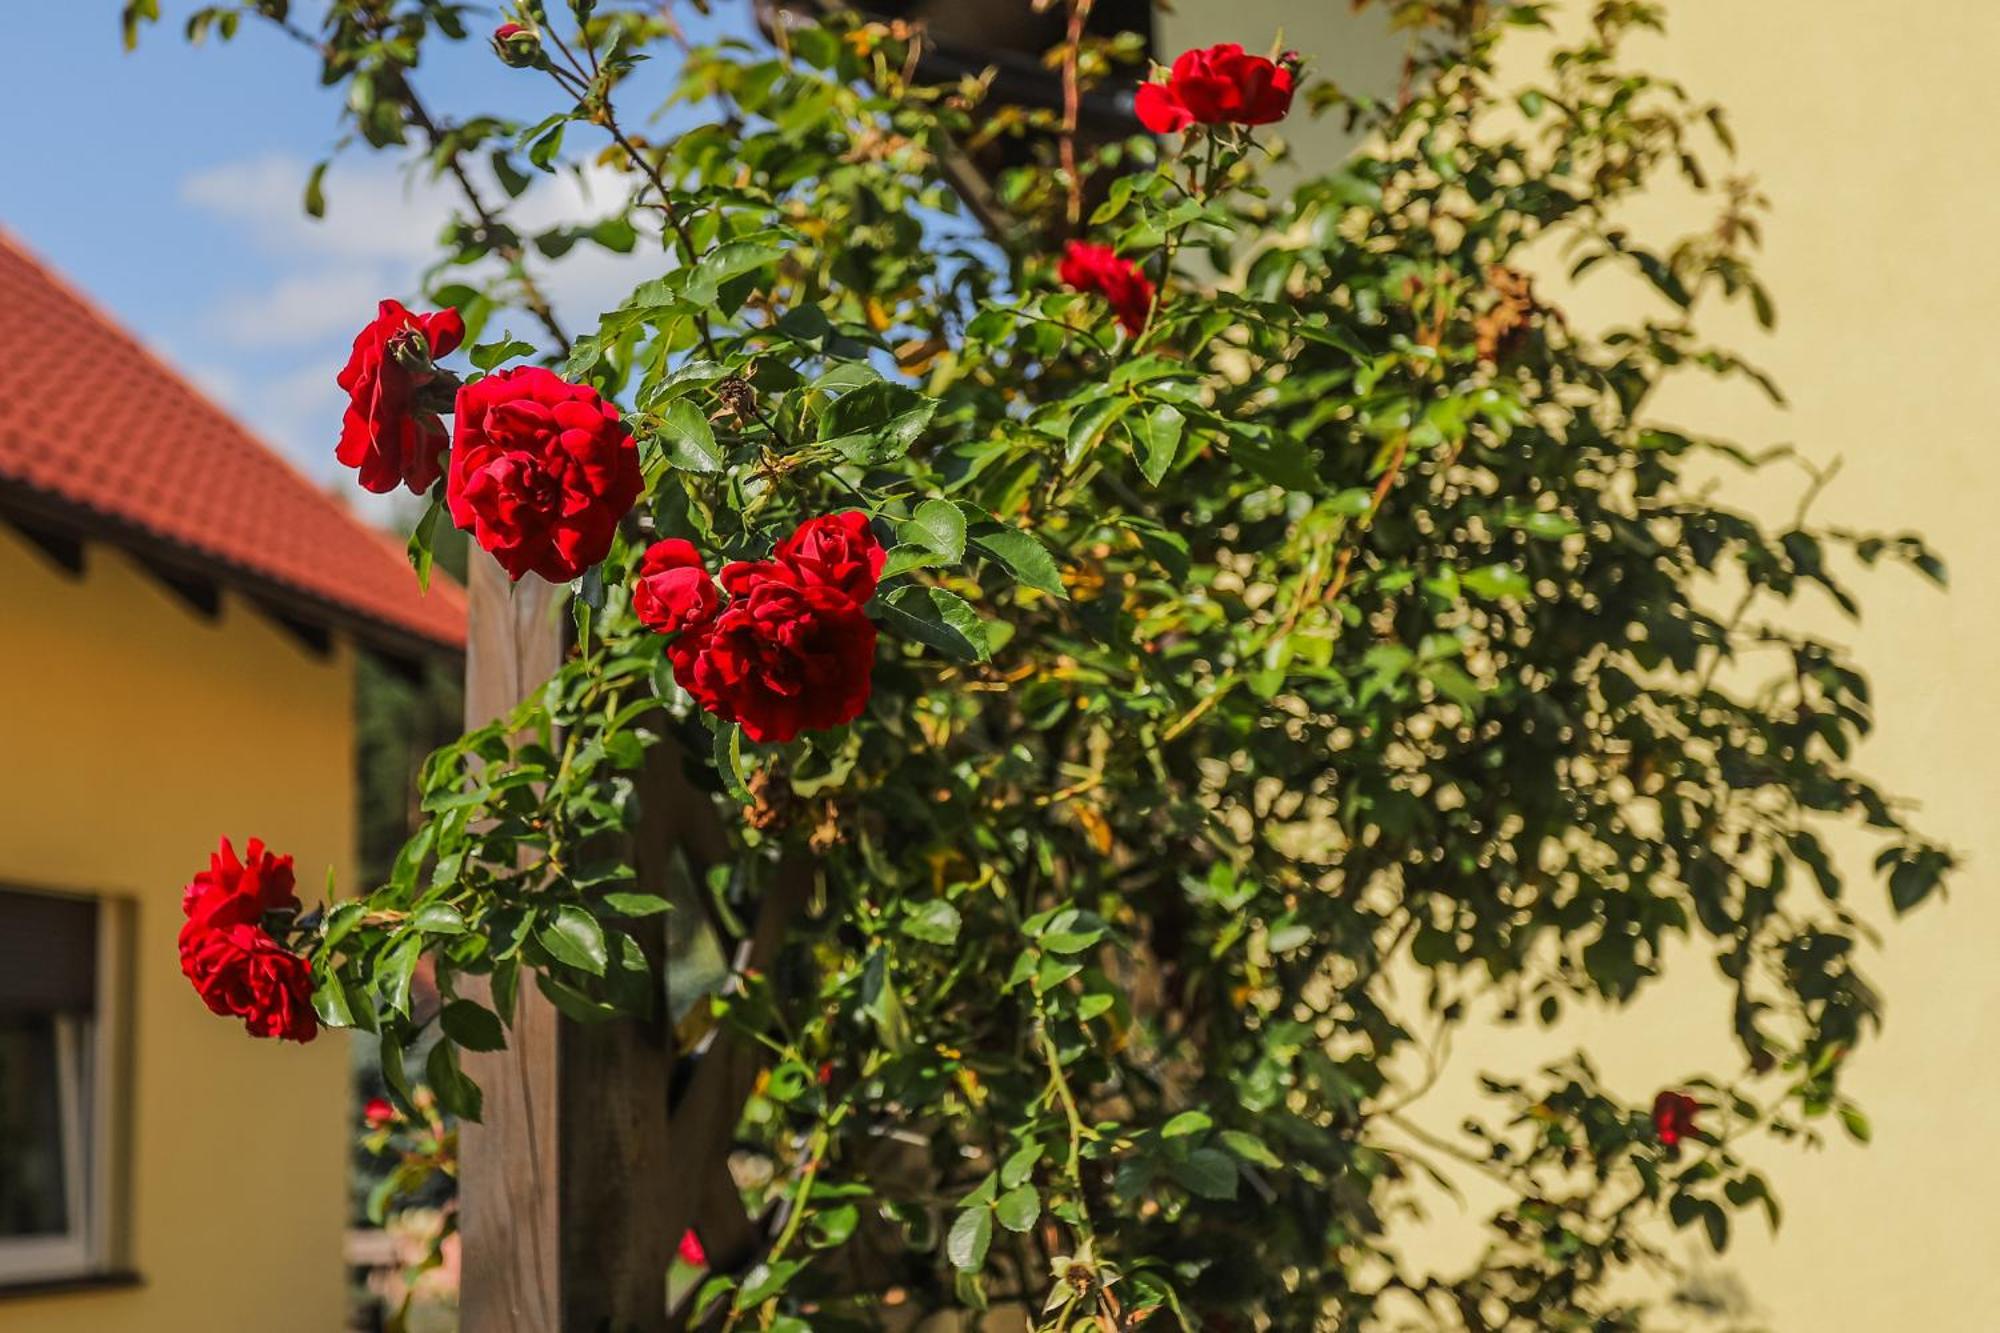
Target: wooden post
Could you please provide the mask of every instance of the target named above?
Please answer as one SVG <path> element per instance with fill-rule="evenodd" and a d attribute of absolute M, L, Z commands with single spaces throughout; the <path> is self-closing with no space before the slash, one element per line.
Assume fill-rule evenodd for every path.
<path fill-rule="evenodd" d="M 673 1052 L 662 985 L 656 1020 L 583 1025 L 561 1017 L 531 982 L 521 986 L 507 1051 L 466 1057 L 465 1069 L 485 1090 L 484 1123 L 462 1127 L 460 1188 L 462 1245 L 461 1326 L 463 1333 L 663 1333 L 667 1326 L 666 1277 L 679 1237 L 667 1154 Z M 482 725 L 511 708 L 559 668 L 565 644 L 565 591 L 530 577 L 512 586 L 492 561 L 475 553 L 469 585 L 471 611 L 466 694 L 467 726 Z M 642 776 L 642 827 L 633 850 L 643 888 L 660 893 L 672 844 L 670 801 L 652 799 L 680 775 L 662 770 Z M 664 976 L 664 919 L 635 925 L 635 934 Z"/>

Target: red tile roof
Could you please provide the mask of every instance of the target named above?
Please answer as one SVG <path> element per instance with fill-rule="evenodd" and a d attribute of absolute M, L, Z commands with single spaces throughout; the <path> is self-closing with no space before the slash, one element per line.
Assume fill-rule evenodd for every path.
<path fill-rule="evenodd" d="M 276 454 L 0 230 L 0 507 L 10 502 L 70 522 L 88 533 L 247 590 L 278 612 L 302 621 L 336 625 L 385 647 L 463 647 L 467 630 L 464 592 L 439 576 L 425 596 L 400 552 Z"/>

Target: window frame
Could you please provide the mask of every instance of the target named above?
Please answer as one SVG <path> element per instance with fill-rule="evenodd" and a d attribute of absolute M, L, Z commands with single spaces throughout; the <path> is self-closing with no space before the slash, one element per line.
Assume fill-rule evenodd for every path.
<path fill-rule="evenodd" d="M 73 1201 L 67 1231 L 57 1236 L 0 1237 L 0 1296 L 15 1287 L 37 1287 L 120 1275 L 125 1241 L 130 1055 L 133 1029 L 132 966 L 133 907 L 129 901 L 107 895 L 41 890 L 0 882 L 0 893 L 88 899 L 96 905 L 94 1012 L 90 1016 L 56 1015 L 58 1096 L 64 1132 L 62 1146 L 66 1200 Z"/>

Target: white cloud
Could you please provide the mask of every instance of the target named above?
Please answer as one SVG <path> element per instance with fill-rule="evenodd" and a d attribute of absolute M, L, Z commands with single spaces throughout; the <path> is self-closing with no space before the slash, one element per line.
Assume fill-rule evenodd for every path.
<path fill-rule="evenodd" d="M 222 294 L 205 319 L 220 339 L 238 347 L 265 348 L 277 345 L 315 344 L 327 339 L 350 338 L 375 315 L 377 305 L 385 295 L 401 293 L 414 284 L 410 274 L 393 266 L 358 264 L 352 266 L 292 274 L 255 292 L 241 291 Z"/>
<path fill-rule="evenodd" d="M 184 178 L 180 191 L 183 201 L 245 232 L 259 247 L 274 255 L 304 255 L 420 264 L 431 254 L 437 234 L 454 213 L 455 197 L 447 186 L 408 172 L 383 159 L 337 159 L 323 183 L 327 204 L 324 219 L 313 219 L 303 211 L 303 194 L 310 166 L 283 154 L 273 154 L 204 169 Z"/>
<path fill-rule="evenodd" d="M 452 185 L 416 177 L 384 159 L 339 159 L 328 173 L 326 217 L 317 221 L 303 214 L 300 197 L 309 167 L 285 155 L 267 155 L 201 170 L 182 181 L 182 199 L 244 236 L 279 269 L 279 276 L 254 288 L 225 291 L 208 319 L 222 337 L 239 346 L 303 345 L 358 330 L 383 296 L 413 297 L 424 265 L 436 256 L 436 237 L 462 205 Z M 533 270 L 563 319 L 577 328 L 587 327 L 638 283 L 672 266 L 655 237 L 643 236 L 632 255 L 620 255 L 584 242 L 557 261 L 533 262 Z M 507 206 L 509 223 L 528 236 L 564 222 L 585 224 L 619 212 L 633 185 L 632 178 L 599 163 L 578 171 L 538 178 L 528 192 Z M 530 337 L 535 331 L 531 321 L 515 319 L 515 332 Z M 492 181 L 481 181 L 490 200 L 504 197 Z"/>

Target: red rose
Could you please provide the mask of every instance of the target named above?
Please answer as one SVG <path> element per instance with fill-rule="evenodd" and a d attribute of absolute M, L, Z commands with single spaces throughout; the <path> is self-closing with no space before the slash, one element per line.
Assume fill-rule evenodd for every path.
<path fill-rule="evenodd" d="M 1684 1093 L 1669 1090 L 1658 1093 L 1653 1106 L 1652 1119 L 1656 1134 L 1661 1144 L 1670 1149 L 1676 1149 L 1683 1139 L 1693 1136 L 1697 1131 L 1695 1116 L 1702 1108 L 1698 1101 Z"/>
<path fill-rule="evenodd" d="M 718 580 L 731 601 L 717 612 L 714 588 L 693 545 L 677 539 L 657 543 L 644 557 L 633 594 L 635 611 L 655 631 L 679 635 L 666 649 L 677 681 L 709 712 L 741 725 L 751 740 L 789 742 L 801 731 L 843 726 L 860 714 L 871 693 L 876 629 L 861 608 L 873 593 L 886 556 L 859 511 L 809 519 L 778 545 L 774 561 L 736 561 L 723 568 Z"/>
<path fill-rule="evenodd" d="M 379 1096 L 370 1099 L 365 1105 L 363 1112 L 364 1123 L 370 1130 L 381 1130 L 393 1124 L 397 1117 L 394 1107 L 387 1099 Z"/>
<path fill-rule="evenodd" d="M 694 1230 L 690 1228 L 685 1230 L 678 1244 L 678 1253 L 682 1261 L 694 1267 L 707 1268 L 708 1260 L 703 1246 Z"/>
<path fill-rule="evenodd" d="M 269 854 L 261 840 L 250 838 L 240 861 L 229 839 L 223 838 L 206 871 L 198 873 L 183 891 L 182 909 L 189 922 L 182 932 L 260 924 L 267 913 L 298 909 L 292 857 Z"/>
<path fill-rule="evenodd" d="M 846 593 L 858 606 L 866 603 L 873 596 L 887 553 L 870 531 L 867 515 L 858 511 L 849 511 L 808 520 L 776 547 L 776 560 L 792 569 L 804 583 L 832 586 Z"/>
<path fill-rule="evenodd" d="M 223 840 L 209 867 L 184 889 L 183 910 L 187 920 L 178 936 L 182 970 L 208 1007 L 218 1015 L 242 1017 L 251 1034 L 307 1042 L 316 1037 L 318 1022 L 311 1002 L 312 984 L 310 962 L 288 949 L 263 926 L 267 913 L 297 910 L 291 857 L 269 855 L 259 840 L 251 839 L 240 862 L 227 838 Z"/>
<path fill-rule="evenodd" d="M 783 565 L 737 563 L 724 569 L 720 581 L 732 600 L 714 622 L 696 634 L 683 636 L 667 649 L 678 681 L 711 713 L 739 724 L 753 741 L 789 742 L 801 731 L 827 729 L 850 722 L 861 713 L 870 694 L 876 627 L 849 596 L 831 585 L 804 585 Z"/>
<path fill-rule="evenodd" d="M 532 571 L 552 582 L 571 581 L 607 555 L 619 522 L 637 501 L 643 487 L 636 444 L 614 408 L 588 386 L 571 384 L 544 368 L 521 367 L 488 376 L 459 390 L 447 498 L 453 523 L 470 532 L 516 581 Z"/>
<path fill-rule="evenodd" d="M 658 633 L 678 633 L 707 625 L 714 617 L 719 606 L 718 592 L 693 543 L 677 538 L 654 543 L 643 555 L 633 590 L 633 610 L 644 625 Z"/>
<path fill-rule="evenodd" d="M 1143 330 L 1154 301 L 1155 287 L 1136 263 L 1119 257 L 1110 247 L 1079 241 L 1070 241 L 1058 270 L 1061 280 L 1072 289 L 1102 294 L 1127 331 L 1134 335 Z"/>
<path fill-rule="evenodd" d="M 414 314 L 392 299 L 381 301 L 377 317 L 356 336 L 349 360 L 336 381 L 349 395 L 336 456 L 342 464 L 358 469 L 360 485 L 374 493 L 388 493 L 403 484 L 418 495 L 427 492 L 441 474 L 448 435 L 436 412 L 420 404 L 421 392 L 437 378 L 430 362 L 457 349 L 464 336 L 463 320 L 454 308 L 426 315 Z"/>
<path fill-rule="evenodd" d="M 1156 134 L 1181 131 L 1194 124 L 1255 126 L 1278 122 L 1288 115 L 1294 95 L 1295 76 L 1291 60 L 1281 63 L 1245 53 L 1242 47 L 1233 43 L 1185 52 L 1175 61 L 1168 79 L 1164 83 L 1149 82 L 1138 89 L 1135 111 L 1142 124 Z"/>
<path fill-rule="evenodd" d="M 311 1003 L 312 984 L 310 964 L 258 926 L 232 926 L 222 930 L 202 932 L 182 948 L 183 968 L 210 1009 L 219 1015 L 242 1017 L 250 1034 L 305 1043 L 317 1036 L 317 1018 Z"/>

